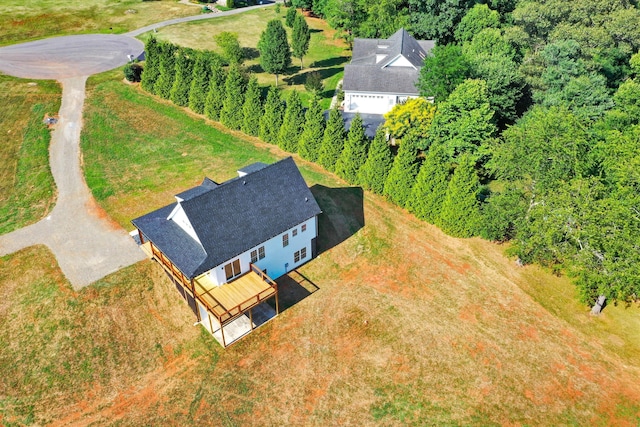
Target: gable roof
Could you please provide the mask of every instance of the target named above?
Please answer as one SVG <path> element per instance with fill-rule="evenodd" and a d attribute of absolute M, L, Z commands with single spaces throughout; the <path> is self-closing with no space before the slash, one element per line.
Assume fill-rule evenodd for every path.
<path fill-rule="evenodd" d="M 131 222 L 150 240 L 189 278 L 193 278 L 209 270 L 321 213 L 320 209 L 293 160 L 289 157 L 270 165 L 243 168 L 250 171 L 247 175 L 234 178 L 214 187 L 209 184 L 208 190 L 135 219 Z M 177 205 L 183 210 L 200 241 L 201 245 L 168 217 Z M 194 195 L 202 185 L 181 194 L 194 190 Z"/>
<path fill-rule="evenodd" d="M 433 40 L 418 41 L 414 38 L 404 29 L 400 29 L 387 39 L 364 39 L 356 38 L 354 42 L 351 62 L 345 66 L 343 85 L 343 90 L 348 91 L 380 93 L 388 93 L 417 95 L 418 91 L 415 85 L 424 60 L 435 44 Z M 409 66 L 392 66 L 393 62 L 397 63 L 399 58 L 404 58 Z"/>

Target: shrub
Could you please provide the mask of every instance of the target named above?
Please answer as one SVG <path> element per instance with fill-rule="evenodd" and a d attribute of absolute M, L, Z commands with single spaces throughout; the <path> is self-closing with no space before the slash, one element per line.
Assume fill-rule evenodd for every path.
<path fill-rule="evenodd" d="M 136 63 L 129 63 L 125 65 L 123 72 L 125 77 L 127 81 L 132 82 L 140 82 L 143 68 L 140 64 Z"/>

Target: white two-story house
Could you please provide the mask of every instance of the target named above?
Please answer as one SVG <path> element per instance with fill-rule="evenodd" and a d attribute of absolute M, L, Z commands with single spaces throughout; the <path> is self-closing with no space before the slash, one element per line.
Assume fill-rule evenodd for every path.
<path fill-rule="evenodd" d="M 176 202 L 131 221 L 138 231 L 133 233 L 147 254 L 162 265 L 170 276 L 179 292 L 193 310 L 199 322 L 225 346 L 262 323 L 262 319 L 276 316 L 278 311 L 277 286 L 274 280 L 316 256 L 317 216 L 322 212 L 291 157 L 270 165 L 256 163 L 238 171 L 238 177 L 219 184 L 207 178 L 198 186 L 176 195 Z"/>
<path fill-rule="evenodd" d="M 401 103 L 410 98 L 420 96 L 416 84 L 425 58 L 434 46 L 435 42 L 431 40 L 420 41 L 415 39 L 404 30 L 401 29 L 387 39 L 366 39 L 356 38 L 354 42 L 351 62 L 345 66 L 343 84 L 345 113 L 384 114 L 390 111 L 396 104 Z"/>

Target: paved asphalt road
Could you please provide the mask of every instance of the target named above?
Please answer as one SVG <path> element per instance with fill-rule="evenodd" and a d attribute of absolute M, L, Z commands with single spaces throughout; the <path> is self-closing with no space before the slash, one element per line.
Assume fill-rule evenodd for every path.
<path fill-rule="evenodd" d="M 144 44 L 135 38 L 121 35 L 94 34 L 92 35 L 76 35 L 46 39 L 15 45 L 0 48 L 0 71 L 14 76 L 35 79 L 57 79 L 90 75 L 110 70 L 123 65 L 128 62 L 128 55 L 140 56 L 144 50 Z"/>
<path fill-rule="evenodd" d="M 125 230 L 111 221 L 95 202 L 85 182 L 81 167 L 80 137 L 86 80 L 88 76 L 116 68 L 126 63 L 130 54 L 137 58 L 143 52 L 144 44 L 133 37 L 148 31 L 181 22 L 212 18 L 239 13 L 269 5 L 265 4 L 253 7 L 170 20 L 145 27 L 123 35 L 78 35 L 52 38 L 0 48 L 0 71 L 13 76 L 34 79 L 55 79 L 61 82 L 63 90 L 59 121 L 52 135 L 49 154 L 52 173 L 58 190 L 57 202 L 51 214 L 37 223 L 4 235 L 0 236 L 0 256 L 7 255 L 29 246 L 40 244 L 46 244 L 55 255 L 62 271 L 75 289 L 84 287 L 124 267 L 141 260 L 145 257 Z"/>

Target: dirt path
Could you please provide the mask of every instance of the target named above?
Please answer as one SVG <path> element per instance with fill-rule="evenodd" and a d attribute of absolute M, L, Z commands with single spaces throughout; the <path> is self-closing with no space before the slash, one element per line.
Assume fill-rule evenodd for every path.
<path fill-rule="evenodd" d="M 59 37 L 0 48 L 0 71 L 18 77 L 38 79 L 55 79 L 60 81 L 63 89 L 59 123 L 52 135 L 50 150 L 50 163 L 58 194 L 56 205 L 51 214 L 37 223 L 4 235 L 0 236 L 0 256 L 7 255 L 29 246 L 43 244 L 49 247 L 54 254 L 62 271 L 75 289 L 84 287 L 124 267 L 142 260 L 144 256 L 125 230 L 113 222 L 94 200 L 85 182 L 81 166 L 80 137 L 87 76 L 116 68 L 126 63 L 130 55 L 137 57 L 143 53 L 144 46 L 135 36 L 154 29 L 178 23 L 235 14 L 271 5 L 262 5 L 228 11 L 174 19 L 141 28 L 123 35 L 106 35 L 96 34 Z"/>

